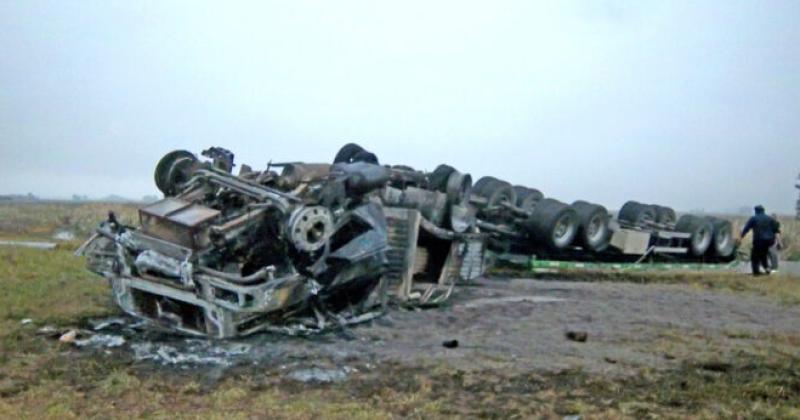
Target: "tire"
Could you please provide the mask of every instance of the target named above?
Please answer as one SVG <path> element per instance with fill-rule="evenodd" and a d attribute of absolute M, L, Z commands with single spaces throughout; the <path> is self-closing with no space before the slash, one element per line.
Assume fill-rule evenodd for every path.
<path fill-rule="evenodd" d="M 154 172 L 154 177 L 157 188 L 166 195 L 170 195 L 174 193 L 174 185 L 170 185 L 169 176 L 173 166 L 178 160 L 187 159 L 197 160 L 194 154 L 185 150 L 176 150 L 167 154 L 159 160 L 159 161 Z"/>
<path fill-rule="evenodd" d="M 683 215 L 678 220 L 676 226 L 677 231 L 691 234 L 689 241 L 689 253 L 693 256 L 700 257 L 706 254 L 712 245 L 713 240 L 714 226 L 707 218 L 691 215 Z"/>
<path fill-rule="evenodd" d="M 465 205 L 469 203 L 472 193 L 472 188 L 473 186 L 471 174 L 463 174 L 458 171 L 453 171 L 448 178 L 445 193 L 447 194 L 449 203 L 453 205 Z"/>
<path fill-rule="evenodd" d="M 674 225 L 677 219 L 676 212 L 671 208 L 663 206 L 657 205 L 651 205 L 655 210 L 656 216 L 655 221 L 660 224 L 670 225 Z"/>
<path fill-rule="evenodd" d="M 397 170 L 408 171 L 412 172 L 416 172 L 417 171 L 413 168 L 409 166 L 405 165 L 394 165 L 390 168 Z"/>
<path fill-rule="evenodd" d="M 450 166 L 445 164 L 440 164 L 428 177 L 428 183 L 429 189 L 442 192 L 446 192 L 447 185 L 448 179 L 452 173 L 456 171 L 456 169 Z"/>
<path fill-rule="evenodd" d="M 513 188 L 517 197 L 516 206 L 528 211 L 532 211 L 536 204 L 538 202 L 544 198 L 544 195 L 539 190 L 522 186 L 514 186 Z"/>
<path fill-rule="evenodd" d="M 656 211 L 653 206 L 647 205 L 633 201 L 627 201 L 620 210 L 618 216 L 618 220 L 629 223 L 638 227 L 645 227 L 656 221 L 657 216 Z"/>
<path fill-rule="evenodd" d="M 608 212 L 605 207 L 579 200 L 573 203 L 572 207 L 577 213 L 579 224 L 579 228 L 576 237 L 576 244 L 589 251 L 597 253 L 605 250 L 608 246 L 610 241 L 611 233 L 608 222 L 609 222 Z"/>
<path fill-rule="evenodd" d="M 428 188 L 432 190 L 442 192 L 446 194 L 448 198 L 448 203 L 452 205 L 457 204 L 463 204 L 468 202 L 472 193 L 473 187 L 471 174 L 463 174 L 454 168 L 445 164 L 440 164 L 428 177 Z"/>
<path fill-rule="evenodd" d="M 575 209 L 560 201 L 548 198 L 538 202 L 530 217 L 526 220 L 525 225 L 528 232 L 536 243 L 544 246 L 552 250 L 561 250 L 566 248 L 571 245 L 579 229 L 579 224 L 578 215 Z"/>
<path fill-rule="evenodd" d="M 731 261 L 735 258 L 736 250 L 736 244 L 733 235 L 733 226 L 730 221 L 714 217 L 707 217 L 713 227 L 713 234 L 712 243 L 707 252 L 709 256 L 714 257 L 722 261 Z"/>
<path fill-rule="evenodd" d="M 485 190 L 488 192 L 487 188 L 489 184 L 494 184 L 501 181 L 496 178 L 490 176 L 486 176 L 481 178 L 474 184 L 473 189 L 477 195 L 483 196 Z"/>
<path fill-rule="evenodd" d="M 483 177 L 476 183 L 472 190 L 473 193 L 487 199 L 487 207 L 492 207 L 499 206 L 503 203 L 516 204 L 516 195 L 510 183 L 491 177 Z"/>
<path fill-rule="evenodd" d="M 364 150 L 355 154 L 352 158 L 352 162 L 359 162 L 368 163 L 372 164 L 379 165 L 379 161 L 376 155 L 368 151 Z"/>
<path fill-rule="evenodd" d="M 365 149 L 359 145 L 354 143 L 348 143 L 341 148 L 337 153 L 334 159 L 334 163 L 350 163 L 354 162 L 353 158 L 359 153 L 365 151 Z"/>

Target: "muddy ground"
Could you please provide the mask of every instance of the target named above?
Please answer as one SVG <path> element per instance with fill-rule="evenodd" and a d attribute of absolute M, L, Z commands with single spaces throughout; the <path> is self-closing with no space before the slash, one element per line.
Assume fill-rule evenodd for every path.
<path fill-rule="evenodd" d="M 112 348 L 103 339 L 80 349 L 84 353 L 90 348 L 136 360 L 135 364 L 144 369 L 166 366 L 196 372 L 207 370 L 210 379 L 223 377 L 226 371 L 251 370 L 254 366 L 302 381 L 337 381 L 390 364 L 417 366 L 444 364 L 463 371 L 487 370 L 556 372 L 573 369 L 614 376 L 631 374 L 645 368 L 658 370 L 672 368 L 688 360 L 700 360 L 757 349 L 764 337 L 800 335 L 800 307 L 781 305 L 772 299 L 750 295 L 699 290 L 682 285 L 614 283 L 585 283 L 543 280 L 494 278 L 480 280 L 470 286 L 461 288 L 446 306 L 419 310 L 393 309 L 383 318 L 345 330 L 312 337 L 294 337 L 272 334 L 262 334 L 244 339 L 221 342 L 180 338 L 157 334 L 142 334 L 127 327 L 111 326 L 97 333 L 104 339 L 111 338 Z"/>

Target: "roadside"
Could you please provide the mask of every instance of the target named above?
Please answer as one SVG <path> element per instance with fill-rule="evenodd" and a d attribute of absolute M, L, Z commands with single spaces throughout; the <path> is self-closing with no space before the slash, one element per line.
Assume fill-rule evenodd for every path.
<path fill-rule="evenodd" d="M 395 308 L 384 318 L 345 331 L 307 338 L 263 334 L 236 342 L 208 342 L 140 332 L 118 325 L 92 334 L 124 337 L 124 344 L 79 346 L 58 343 L 58 335 L 70 329 L 91 329 L 90 320 L 117 317 L 116 309 L 109 304 L 107 285 L 84 270 L 81 261 L 64 248 L 48 251 L 2 247 L 0 275 L 9 292 L 1 296 L 0 415 L 22 417 L 107 416 L 123 412 L 131 416 L 197 416 L 217 409 L 234 416 L 272 415 L 292 418 L 327 417 L 448 416 L 563 416 L 569 414 L 640 417 L 649 414 L 728 416 L 736 414 L 789 418 L 798 414 L 800 375 L 800 306 L 771 295 L 730 287 L 748 276 L 711 277 L 702 282 L 691 277 L 650 279 L 657 283 L 591 282 L 490 278 L 462 288 L 445 307 L 409 311 Z M 769 279 L 795 285 L 798 279 L 785 276 Z M 586 342 L 568 338 L 569 333 L 586 333 Z M 36 333 L 51 325 L 57 333 Z"/>
<path fill-rule="evenodd" d="M 139 417 L 193 418 L 221 413 L 220 418 L 278 417 L 283 418 L 495 417 L 631 417 L 664 416 L 800 418 L 800 278 L 787 275 L 793 264 L 785 264 L 780 275 L 754 279 L 740 273 L 583 273 L 520 279 L 529 273 L 507 272 L 460 288 L 446 306 L 421 310 L 394 309 L 386 316 L 371 323 L 320 336 L 306 338 L 264 334 L 233 342 L 194 340 L 136 330 L 127 319 L 93 332 L 94 321 L 119 318 L 104 281 L 86 271 L 82 260 L 71 253 L 104 214 L 106 205 L 46 206 L 32 208 L 0 207 L 0 238 L 58 242 L 53 251 L 0 246 L 0 418 Z M 84 346 L 59 342 L 59 337 L 71 330 L 81 331 L 75 340 L 88 340 Z M 132 206 L 118 208 L 124 220 L 136 220 Z M 75 233 L 71 241 L 54 238 L 61 230 Z"/>

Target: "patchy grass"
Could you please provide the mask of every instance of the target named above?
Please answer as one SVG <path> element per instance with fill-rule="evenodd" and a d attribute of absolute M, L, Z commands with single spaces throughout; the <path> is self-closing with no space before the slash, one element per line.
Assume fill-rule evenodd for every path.
<path fill-rule="evenodd" d="M 0 293 L 0 321 L 18 321 L 25 318 L 32 318 L 39 322 L 52 323 L 59 325 L 74 324 L 76 319 L 107 314 L 112 310 L 109 300 L 109 291 L 106 282 L 101 278 L 87 271 L 82 258 L 74 257 L 72 247 L 64 247 L 49 251 L 11 247 L 0 247 L 0 280 L 3 286 L 3 293 Z"/>
<path fill-rule="evenodd" d="M 43 325 L 76 326 L 86 318 L 115 314 L 105 281 L 85 271 L 82 258 L 72 257 L 73 242 L 51 251 L 0 247 L 0 418 L 291 418 L 296 419 L 329 418 L 351 419 L 473 417 L 512 418 L 558 418 L 574 414 L 587 418 L 649 417 L 696 418 L 799 418 L 800 414 L 800 338 L 759 335 L 736 330 L 727 331 L 722 342 L 709 342 L 703 337 L 689 337 L 678 331 L 665 331 L 649 347 L 649 351 L 685 361 L 673 370 L 641 369 L 629 377 L 608 377 L 572 370 L 555 373 L 523 372 L 500 368 L 478 372 L 462 371 L 443 364 L 389 364 L 357 374 L 345 383 L 326 385 L 301 384 L 291 381 L 274 368 L 241 367 L 212 384 L 201 370 L 183 371 L 134 363 L 126 352 L 81 352 L 34 332 Z M 88 233 L 109 207 L 104 205 L 38 207 L 22 209 L 0 206 L 1 234 L 33 237 L 49 235 L 56 229 L 67 227 L 79 234 Z M 625 281 L 686 284 L 694 287 L 764 294 L 791 303 L 798 303 L 797 280 L 777 276 L 755 280 L 748 277 L 711 274 L 634 274 Z M 724 341 L 747 341 L 753 345 L 738 347 Z M 21 325 L 23 318 L 34 318 L 34 324 Z M 133 208 L 117 210 L 132 217 Z"/>
<path fill-rule="evenodd" d="M 128 224 L 134 224 L 138 219 L 135 204 L 101 203 L 42 202 L 44 203 L 0 203 L 0 235 L 7 238 L 49 238 L 56 230 L 67 230 L 78 236 L 88 236 L 100 222 L 106 219 L 109 211 L 113 211 L 121 222 Z"/>
<path fill-rule="evenodd" d="M 701 418 L 796 418 L 800 413 L 800 359 L 788 356 L 763 357 L 749 353 L 730 358 L 686 363 L 675 370 L 664 372 L 644 370 L 633 376 L 621 378 L 604 378 L 573 370 L 550 374 L 492 371 L 470 372 L 443 366 L 425 368 L 390 365 L 340 384 L 324 385 L 303 385 L 290 382 L 273 373 L 238 373 L 209 388 L 198 385 L 199 378 L 162 371 L 143 375 L 131 367 L 45 371 L 50 377 L 0 398 L 0 416 L 7 418 L 147 417 L 204 418 L 329 418 L 338 419 L 477 417 L 507 418 L 556 417 L 579 415 L 589 418 L 648 417 Z M 82 365 L 90 363 L 85 357 L 73 364 Z"/>
<path fill-rule="evenodd" d="M 209 386 L 203 372 L 184 371 L 134 364 L 126 353 L 79 352 L 33 332 L 43 324 L 74 325 L 87 317 L 105 315 L 116 311 L 109 303 L 105 282 L 83 270 L 81 259 L 72 256 L 69 248 L 51 251 L 0 248 L 0 276 L 8 292 L 0 295 L 1 352 L 0 361 L 0 418 L 166 417 L 183 418 L 333 418 L 350 419 L 472 417 L 519 418 L 539 417 L 554 418 L 575 414 L 588 418 L 629 417 L 697 417 L 794 418 L 800 415 L 800 339 L 792 337 L 754 336 L 733 330 L 727 333 L 725 339 L 756 341 L 746 352 L 720 343 L 703 343 L 704 338 L 666 331 L 653 344 L 651 350 L 684 361 L 677 370 L 655 371 L 645 368 L 628 377 L 606 377 L 573 370 L 556 373 L 520 372 L 501 368 L 477 372 L 459 370 L 446 365 L 412 365 L 390 364 L 354 376 L 345 383 L 329 385 L 305 385 L 288 380 L 279 370 L 242 367 Z M 20 325 L 20 318 L 35 318 L 35 325 Z M 689 283 L 692 277 L 674 278 L 670 281 Z"/>

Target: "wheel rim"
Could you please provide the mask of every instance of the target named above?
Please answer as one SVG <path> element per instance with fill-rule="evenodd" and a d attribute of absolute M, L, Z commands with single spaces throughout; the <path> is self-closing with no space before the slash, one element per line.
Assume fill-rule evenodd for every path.
<path fill-rule="evenodd" d="M 565 214 L 559 218 L 555 224 L 552 236 L 553 244 L 558 248 L 566 247 L 571 241 L 574 236 L 575 230 L 575 226 L 569 214 Z"/>
<path fill-rule="evenodd" d="M 595 244 L 601 240 L 605 230 L 604 227 L 604 223 L 603 219 L 601 215 L 594 215 L 586 226 L 587 239 L 590 244 Z"/>
<path fill-rule="evenodd" d="M 695 237 L 694 246 L 695 254 L 700 255 L 705 253 L 710 245 L 712 239 L 711 232 L 707 227 L 703 227 L 697 231 Z"/>

